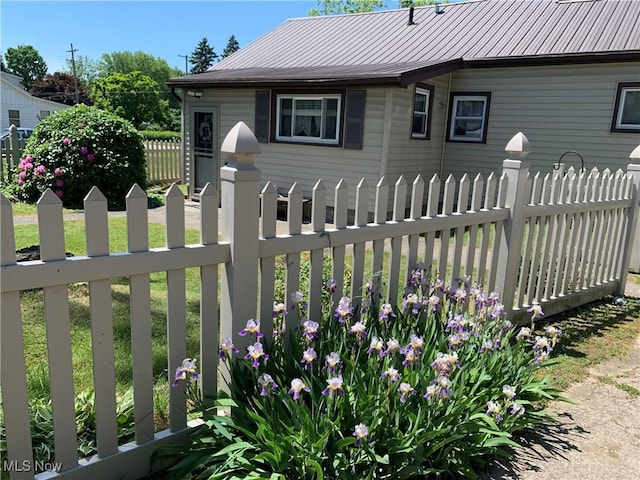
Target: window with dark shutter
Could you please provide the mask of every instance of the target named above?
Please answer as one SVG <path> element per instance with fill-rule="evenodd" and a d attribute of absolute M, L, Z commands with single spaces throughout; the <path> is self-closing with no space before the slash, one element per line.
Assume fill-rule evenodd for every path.
<path fill-rule="evenodd" d="M 258 141 L 262 143 L 268 143 L 270 135 L 269 123 L 270 117 L 270 90 L 258 90 L 255 95 L 255 135 Z"/>
<path fill-rule="evenodd" d="M 353 149 L 362 149 L 363 144 L 364 121 L 366 98 L 366 90 L 348 90 L 346 97 L 346 108 L 344 138 L 344 148 Z"/>

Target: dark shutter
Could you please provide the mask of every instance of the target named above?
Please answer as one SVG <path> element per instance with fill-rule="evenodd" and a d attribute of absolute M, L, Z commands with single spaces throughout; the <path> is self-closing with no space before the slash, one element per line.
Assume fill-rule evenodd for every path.
<path fill-rule="evenodd" d="M 348 90 L 346 96 L 346 110 L 344 136 L 344 148 L 355 149 L 362 149 L 363 144 L 364 121 L 366 98 L 366 90 Z"/>
<path fill-rule="evenodd" d="M 270 108 L 270 90 L 257 90 L 255 96 L 255 135 L 258 141 L 262 143 L 269 143 Z"/>

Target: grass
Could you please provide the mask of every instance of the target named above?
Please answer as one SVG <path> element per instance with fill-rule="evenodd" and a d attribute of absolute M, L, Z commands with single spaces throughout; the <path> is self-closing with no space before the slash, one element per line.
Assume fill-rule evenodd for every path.
<path fill-rule="evenodd" d="M 561 341 L 554 350 L 554 358 L 559 362 L 548 367 L 546 371 L 557 388 L 564 389 L 587 378 L 591 367 L 612 359 L 624 359 L 634 347 L 637 339 L 640 335 L 640 298 L 627 298 L 624 306 L 615 304 L 610 297 L 569 311 L 547 320 L 563 330 Z M 599 377 L 601 382 L 613 385 L 630 394 L 638 395 L 637 389 L 617 382 L 614 377 Z"/>
<path fill-rule="evenodd" d="M 49 398 L 49 381 L 44 313 L 44 302 L 42 289 L 21 292 L 23 323 L 27 369 L 28 392 L 31 397 Z M 87 283 L 69 285 L 69 302 L 74 371 L 74 385 L 76 392 L 93 389 L 91 333 Z M 132 379 L 129 302 L 129 278 L 113 278 L 112 283 L 113 313 L 113 325 L 115 348 L 115 370 L 119 393 L 131 386 Z M 166 383 L 167 362 L 166 343 L 166 274 L 162 272 L 150 274 L 151 296 L 153 370 L 154 377 Z M 199 349 L 199 274 L 197 268 L 186 269 L 187 309 L 187 347 L 189 355 L 196 356 Z M 80 221 L 66 221 L 65 226 L 65 236 L 66 250 L 76 255 L 86 254 L 86 245 L 84 235 L 84 223 Z M 109 218 L 110 251 L 126 251 L 127 240 L 126 231 L 126 217 Z M 16 249 L 39 243 L 37 225 L 16 225 Z M 164 226 L 159 224 L 149 224 L 150 247 L 161 247 L 164 243 Z M 198 243 L 199 233 L 194 230 L 186 230 L 186 243 Z"/>

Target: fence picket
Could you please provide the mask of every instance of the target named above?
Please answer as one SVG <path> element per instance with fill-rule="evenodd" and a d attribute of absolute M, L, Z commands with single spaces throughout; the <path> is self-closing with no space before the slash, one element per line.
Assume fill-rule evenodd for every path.
<path fill-rule="evenodd" d="M 177 367 L 181 365 L 183 360 L 186 356 L 186 277 L 184 268 L 166 271 L 167 296 L 167 338 L 169 383 L 173 382 L 173 375 Z M 178 186 L 174 183 L 165 195 L 166 213 L 166 249 L 177 249 L 185 246 L 184 196 Z M 171 432 L 180 431 L 186 427 L 186 402 L 185 385 L 182 383 L 169 391 L 169 424 Z"/>
<path fill-rule="evenodd" d="M 361 291 L 361 287 L 365 282 L 364 276 L 365 250 L 365 242 L 358 242 L 353 245 L 352 273 L 351 286 L 351 298 L 355 298 Z M 364 227 L 368 222 L 369 188 L 365 178 L 362 178 L 358 184 L 356 190 L 355 227 Z"/>
<path fill-rule="evenodd" d="M 56 461 L 62 462 L 64 469 L 75 467 L 78 461 L 73 378 L 73 371 L 69 308 L 68 300 L 69 296 L 67 285 L 44 287 L 44 296 L 51 397 L 53 412 L 55 453 Z M 37 211 L 40 241 L 40 250 L 41 260 L 45 262 L 56 261 L 63 261 L 65 257 L 64 234 L 64 225 L 62 213 L 62 201 L 49 189 L 39 198 Z"/>
<path fill-rule="evenodd" d="M 491 230 L 491 223 L 486 222 L 480 227 L 482 235 L 477 282 L 481 286 L 488 288 L 489 282 L 489 275 L 487 272 L 487 260 Z M 497 181 L 496 175 L 492 172 L 487 178 L 485 194 L 483 211 L 489 211 L 495 208 Z"/>
<path fill-rule="evenodd" d="M 309 318 L 318 321 L 321 317 L 322 307 L 321 303 L 322 297 L 324 257 L 324 250 L 319 248 L 310 251 L 310 266 L 309 291 L 308 295 L 309 301 Z M 312 219 L 313 231 L 321 234 L 325 229 L 327 194 L 326 187 L 322 181 L 318 180 L 314 186 L 312 197 Z"/>
<path fill-rule="evenodd" d="M 2 395 L 3 417 L 7 442 L 6 460 L 21 465 L 25 460 L 28 465 L 33 465 L 33 460 L 28 396 L 27 391 L 23 328 L 21 314 L 20 291 L 3 292 L 1 296 L 0 309 L 2 321 L 0 323 L 0 361 L 4 367 L 0 371 L 0 383 Z M 0 192 L 0 230 L 2 234 L 2 242 L 0 242 L 0 264 L 4 266 L 16 264 L 15 238 L 11 202 Z M 17 480 L 33 479 L 33 474 L 28 471 L 12 473 L 11 478 Z"/>
<path fill-rule="evenodd" d="M 218 310 L 218 266 L 214 264 L 200 267 L 200 351 L 201 391 L 205 399 L 213 397 L 217 394 L 218 380 L 217 382 L 218 356 L 215 346 L 219 345 L 218 332 L 219 323 Z M 203 245 L 218 244 L 218 210 L 219 198 L 217 190 L 214 185 L 207 183 L 200 194 L 200 240 Z"/>
<path fill-rule="evenodd" d="M 428 218 L 435 218 L 438 214 L 441 182 L 438 175 L 434 174 L 429 183 L 426 216 Z M 425 234 L 424 243 L 424 251 L 423 260 L 425 265 L 429 267 L 431 275 L 435 276 L 434 266 L 435 236 L 435 231 L 430 231 Z"/>
<path fill-rule="evenodd" d="M 374 217 L 374 223 L 378 225 L 382 225 L 386 223 L 387 213 L 387 204 L 389 196 L 389 186 L 386 178 L 382 177 L 376 185 L 376 195 Z M 382 287 L 382 271 L 384 260 L 384 239 L 374 239 L 372 246 L 372 255 L 371 266 L 374 285 L 377 289 Z"/>
<path fill-rule="evenodd" d="M 152 348 L 150 280 L 150 275 L 145 273 L 130 276 L 130 306 L 132 346 L 135 429 L 135 439 L 137 444 L 144 444 L 154 439 L 154 432 Z M 145 193 L 138 185 L 134 185 L 126 197 L 127 211 L 127 225 L 128 251 L 132 253 L 149 251 L 148 228 L 147 198 Z"/>
<path fill-rule="evenodd" d="M 440 278 L 445 282 L 445 285 L 451 285 L 451 279 L 448 275 L 448 253 L 451 233 L 451 229 L 445 229 L 440 231 L 440 252 L 438 260 L 438 270 Z M 453 176 L 449 175 L 445 182 L 444 189 L 443 205 L 440 217 L 447 217 L 452 214 L 454 206 L 454 199 L 456 183 Z"/>
<path fill-rule="evenodd" d="M 495 224 L 493 244 L 491 250 L 491 261 L 488 280 L 489 291 L 496 291 L 496 278 L 500 256 L 505 253 L 500 250 L 500 244 L 504 226 L 503 222 L 497 221 Z M 497 188 L 498 192 L 495 201 L 495 208 L 500 209 L 505 208 L 506 197 L 508 182 L 507 176 L 503 173 L 497 183 Z"/>
<path fill-rule="evenodd" d="M 453 253 L 452 270 L 451 277 L 453 281 L 461 276 L 471 272 L 465 268 L 461 273 L 460 267 L 461 269 L 462 250 L 464 245 L 464 237 L 465 227 L 460 225 L 455 231 Z M 470 185 L 470 177 L 465 173 L 460 181 L 458 192 L 457 211 L 452 215 L 460 215 L 467 212 L 468 208 Z"/>
<path fill-rule="evenodd" d="M 421 217 L 424 197 L 424 190 L 425 186 L 424 181 L 421 175 L 417 175 L 412 185 L 410 219 L 415 220 Z M 418 234 L 408 235 L 408 249 L 405 273 L 405 278 L 409 278 L 411 271 L 418 264 L 418 248 L 420 236 Z"/>
<path fill-rule="evenodd" d="M 116 390 L 114 363 L 114 352 L 111 283 L 109 279 L 89 281 L 90 311 L 92 342 L 97 444 L 98 456 L 102 457 L 110 455 L 117 451 L 118 443 L 116 414 L 116 400 L 113 394 Z M 87 255 L 91 257 L 109 255 L 109 241 L 106 197 L 94 186 L 84 200 Z"/>
<path fill-rule="evenodd" d="M 387 301 L 392 305 L 396 305 L 398 300 L 398 294 L 400 270 L 402 250 L 402 236 L 392 236 L 390 243 L 390 253 L 388 283 Z M 405 178 L 401 175 L 395 183 L 393 215 L 392 219 L 395 224 L 403 221 L 405 217 L 406 202 L 407 196 L 407 184 Z"/>
<path fill-rule="evenodd" d="M 274 328 L 272 315 L 273 309 L 275 282 L 275 257 L 260 257 L 260 305 L 259 318 L 261 322 L 261 330 L 266 334 L 264 338 L 267 343 L 271 342 L 270 335 Z M 261 192 L 261 238 L 272 238 L 276 236 L 277 207 L 277 190 L 275 186 L 272 182 L 267 182 Z M 277 301 L 287 304 L 287 300 L 278 298 Z"/>
<path fill-rule="evenodd" d="M 466 267 L 466 273 L 471 276 L 474 284 L 477 283 L 475 256 L 478 233 L 478 226 L 474 224 L 469 227 L 469 232 L 467 254 L 465 263 Z M 484 185 L 484 178 L 479 172 L 474 179 L 471 197 L 471 204 L 469 212 L 472 213 L 478 212 L 481 208 L 482 196 Z"/>
<path fill-rule="evenodd" d="M 609 248 L 611 237 L 611 209 L 604 209 L 601 229 L 602 227 L 602 243 L 599 252 L 598 267 L 597 274 L 598 284 L 606 283 L 607 279 L 606 260 L 609 256 L 610 248 Z M 611 193 L 613 182 L 613 178 L 609 169 L 604 169 L 601 190 L 602 200 L 606 202 L 606 201 L 611 199 Z"/>
<path fill-rule="evenodd" d="M 335 187 L 334 212 L 334 229 L 337 230 L 345 229 L 347 225 L 348 197 L 348 187 L 345 180 L 341 179 Z M 345 255 L 345 249 L 344 245 L 340 245 L 336 246 L 332 245 L 332 257 L 333 261 L 332 276 L 336 286 L 336 291 L 334 295 L 334 306 L 337 305 L 339 298 L 344 295 L 344 277 Z"/>
<path fill-rule="evenodd" d="M 285 305 L 291 305 L 292 308 L 287 308 L 286 321 L 286 332 L 294 331 L 297 326 L 298 316 L 298 312 L 294 310 L 293 306 L 290 302 L 292 301 L 292 294 L 299 291 L 300 277 L 300 251 L 286 254 L 285 281 Z M 301 187 L 295 182 L 288 193 L 288 214 L 287 218 L 288 228 L 288 235 L 293 236 L 300 235 L 301 231 L 303 194 Z"/>

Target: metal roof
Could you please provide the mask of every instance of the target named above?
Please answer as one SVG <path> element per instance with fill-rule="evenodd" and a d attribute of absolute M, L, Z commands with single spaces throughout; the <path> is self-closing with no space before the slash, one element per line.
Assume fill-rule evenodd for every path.
<path fill-rule="evenodd" d="M 346 15 L 309 17 L 288 20 L 204 73 L 171 79 L 168 85 L 181 87 L 210 85 L 233 86 L 240 84 L 324 83 L 328 84 L 371 83 L 404 85 L 462 67 L 497 65 L 519 65 L 598 61 L 640 60 L 640 0 L 476 0 L 459 3 L 440 5 L 438 14 L 433 6 L 414 8 L 413 23 L 409 25 L 409 9 L 405 9 Z"/>

